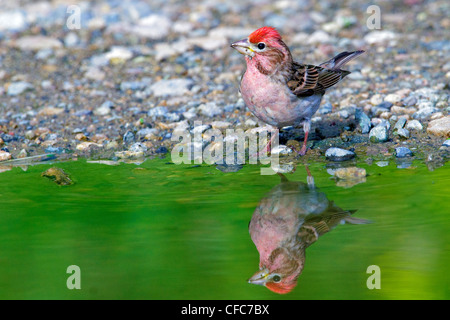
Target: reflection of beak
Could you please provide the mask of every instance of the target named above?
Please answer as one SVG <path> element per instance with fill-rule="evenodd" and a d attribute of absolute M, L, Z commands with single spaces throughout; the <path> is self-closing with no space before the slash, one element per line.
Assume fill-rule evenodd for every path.
<path fill-rule="evenodd" d="M 266 268 L 263 269 L 255 273 L 248 281 L 249 283 L 259 285 L 265 285 L 267 278 L 269 275 L 269 270 Z"/>
<path fill-rule="evenodd" d="M 231 47 L 235 49 L 240 53 L 246 55 L 250 57 L 252 57 L 256 54 L 255 53 L 252 49 L 249 42 L 248 43 L 248 39 L 244 39 L 239 41 L 238 41 L 231 44 Z"/>

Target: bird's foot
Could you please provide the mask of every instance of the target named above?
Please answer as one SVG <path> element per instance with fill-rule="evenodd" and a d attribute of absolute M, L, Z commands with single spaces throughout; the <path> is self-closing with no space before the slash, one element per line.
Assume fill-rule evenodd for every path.
<path fill-rule="evenodd" d="M 307 150 L 306 146 L 304 145 L 298 153 L 299 156 L 304 156 L 306 154 Z"/>

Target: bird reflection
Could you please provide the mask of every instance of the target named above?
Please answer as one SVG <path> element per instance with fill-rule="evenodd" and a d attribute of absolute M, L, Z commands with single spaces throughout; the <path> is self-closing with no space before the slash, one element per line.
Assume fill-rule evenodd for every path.
<path fill-rule="evenodd" d="M 289 293 L 297 284 L 297 280 L 303 269 L 305 261 L 305 249 L 315 242 L 319 237 L 328 232 L 340 224 L 364 224 L 370 221 L 361 219 L 351 216 L 357 210 L 343 210 L 337 206 L 315 187 L 313 178 L 306 167 L 308 175 L 307 183 L 290 181 L 280 173 L 281 183 L 274 187 L 260 202 L 253 215 L 249 225 L 249 230 L 251 237 L 260 255 L 259 270 L 249 279 L 249 283 L 263 285 L 272 291 L 281 294 Z"/>

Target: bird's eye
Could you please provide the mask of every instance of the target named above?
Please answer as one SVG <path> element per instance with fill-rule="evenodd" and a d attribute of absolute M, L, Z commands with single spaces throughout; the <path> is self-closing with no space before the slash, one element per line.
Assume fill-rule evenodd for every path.
<path fill-rule="evenodd" d="M 263 50 L 265 47 L 266 46 L 265 43 L 261 42 L 260 44 L 259 42 L 257 46 L 259 50 Z"/>
<path fill-rule="evenodd" d="M 276 283 L 281 281 L 281 277 L 278 275 L 274 275 L 272 278 L 273 282 L 277 282 Z"/>

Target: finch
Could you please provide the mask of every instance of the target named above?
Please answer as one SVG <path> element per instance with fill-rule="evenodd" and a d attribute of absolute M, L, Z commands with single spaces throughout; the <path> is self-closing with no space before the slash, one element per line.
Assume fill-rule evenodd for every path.
<path fill-rule="evenodd" d="M 321 236 L 342 223 L 357 224 L 366 224 L 369 220 L 359 219 L 352 216 L 355 210 L 343 210 L 330 201 L 324 193 L 315 188 L 313 180 L 308 171 L 308 183 L 289 181 L 280 172 L 281 183 L 273 188 L 267 196 L 262 199 L 253 214 L 249 226 L 249 233 L 260 255 L 259 270 L 249 279 L 249 283 L 263 285 L 275 293 L 282 294 L 289 293 L 297 284 L 297 280 L 303 269 L 305 262 L 305 250 Z"/>
<path fill-rule="evenodd" d="M 279 129 L 286 126 L 292 126 L 296 127 L 302 124 L 305 134 L 303 145 L 299 153 L 301 155 L 306 154 L 306 145 L 311 125 L 311 118 L 318 109 L 323 96 L 328 88 L 332 87 L 351 72 L 339 68 L 365 51 L 361 50 L 350 52 L 342 52 L 330 60 L 317 66 L 295 62 L 288 47 L 283 41 L 279 33 L 275 28 L 265 26 L 251 33 L 248 38 L 232 43 L 230 46 L 245 56 L 247 68 L 241 80 L 240 89 L 243 99 L 248 108 L 258 119 Z"/>

